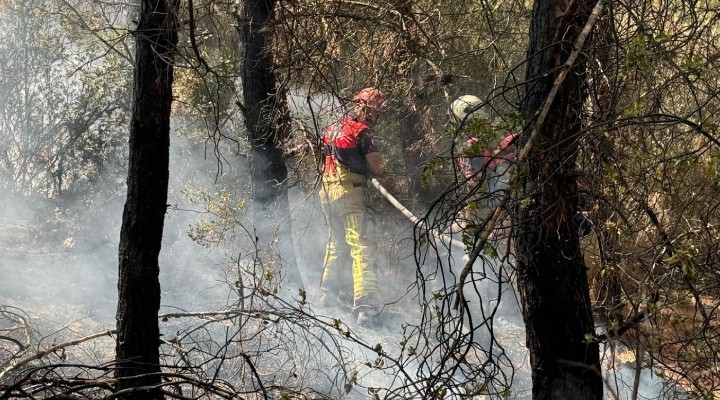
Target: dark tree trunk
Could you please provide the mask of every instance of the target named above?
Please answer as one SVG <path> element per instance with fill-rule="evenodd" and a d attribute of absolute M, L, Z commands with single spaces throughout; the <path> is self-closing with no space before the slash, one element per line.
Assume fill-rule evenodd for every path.
<path fill-rule="evenodd" d="M 157 318 L 160 304 L 160 293 L 158 257 L 160 252 L 168 189 L 170 112 L 172 99 L 173 61 L 177 42 L 177 3 L 173 0 L 143 0 L 141 4 L 140 19 L 136 33 L 136 61 L 134 79 L 134 98 L 129 145 L 129 165 L 127 183 L 127 197 L 124 210 L 119 249 L 119 266 L 116 358 L 119 363 L 116 375 L 119 379 L 117 385 L 118 390 L 161 384 L 159 357 L 159 331 Z M 163 397 L 159 388 L 125 394 L 125 399 L 159 399 Z"/>
<path fill-rule="evenodd" d="M 287 122 L 289 118 L 286 104 L 282 92 L 278 90 L 277 79 L 269 46 L 271 31 L 269 24 L 276 0 L 244 0 L 238 30 L 244 49 L 242 76 L 243 88 L 243 110 L 251 148 L 250 156 L 252 180 L 252 193 L 254 204 L 256 227 L 264 238 L 269 239 L 278 229 L 280 249 L 286 250 L 282 256 L 287 266 L 286 279 L 293 287 L 303 287 L 293 249 L 292 230 L 287 189 L 285 184 L 288 174 L 286 162 L 280 145 L 288 130 Z"/>
<path fill-rule="evenodd" d="M 428 205 L 437 195 L 437 189 L 435 188 L 423 185 L 422 178 L 424 167 L 428 160 L 428 155 L 433 153 L 427 149 L 430 145 L 430 141 L 426 138 L 427 130 L 423 123 L 423 113 L 429 106 L 417 96 L 413 96 L 413 98 L 407 100 L 406 105 L 402 107 L 399 113 L 399 130 L 398 132 L 401 143 L 403 158 L 408 185 L 408 189 L 411 195 L 417 195 L 420 201 Z M 425 88 L 419 88 L 420 91 Z"/>
<path fill-rule="evenodd" d="M 398 135 L 400 139 L 409 193 L 413 195 L 418 195 L 425 203 L 430 201 L 436 196 L 429 188 L 423 187 L 421 180 L 424 165 L 427 160 L 427 149 L 425 145 L 425 132 L 422 113 L 427 106 L 421 99 L 426 82 L 420 77 L 420 66 L 423 62 L 420 58 L 423 52 L 418 42 L 419 33 L 415 19 L 412 1 L 404 0 L 393 0 L 391 4 L 398 13 L 403 26 L 408 28 L 399 32 L 398 46 L 395 52 L 393 61 L 399 66 L 398 82 L 414 82 L 398 113 L 399 125 Z"/>
<path fill-rule="evenodd" d="M 530 197 L 515 212 L 518 283 L 523 305 L 533 382 L 533 399 L 551 399 L 602 400 L 602 381 L 600 372 L 598 343 L 587 340 L 595 332 L 586 269 L 580 249 L 578 231 L 573 221 L 578 202 L 575 164 L 585 95 L 584 60 L 580 55 L 556 97 L 525 164 L 519 166 L 524 196 Z M 531 26 L 526 79 L 529 83 L 522 111 L 532 131 L 539 110 L 548 96 L 562 64 L 567 60 L 575 41 L 588 18 L 593 5 L 587 1 L 535 0 Z M 521 147 L 528 138 L 527 134 L 522 136 Z"/>
<path fill-rule="evenodd" d="M 421 177 L 424 159 L 420 143 L 424 140 L 420 112 L 409 105 L 402 107 L 399 113 L 399 131 L 398 131 L 403 153 L 403 157 L 409 189 L 411 194 L 420 194 L 423 198 L 428 196 L 422 196 L 424 192 L 421 182 Z"/>

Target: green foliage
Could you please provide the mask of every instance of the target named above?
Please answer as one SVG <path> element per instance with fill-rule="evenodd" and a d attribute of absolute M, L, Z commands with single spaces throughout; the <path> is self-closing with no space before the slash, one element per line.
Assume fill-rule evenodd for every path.
<path fill-rule="evenodd" d="M 696 258 L 699 256 L 699 246 L 692 240 L 688 238 L 684 238 L 674 244 L 673 252 L 672 256 L 668 257 L 666 261 L 670 267 L 679 268 L 685 276 L 691 279 L 697 278 Z"/>
<path fill-rule="evenodd" d="M 699 55 L 690 55 L 689 57 L 684 59 L 680 67 L 686 73 L 691 76 L 697 78 L 701 77 L 709 71 L 709 69 L 705 58 Z"/>
<path fill-rule="evenodd" d="M 507 134 L 508 130 L 500 126 L 494 124 L 489 120 L 482 118 L 476 118 L 467 122 L 466 125 L 460 133 L 464 136 L 475 138 L 477 141 L 468 146 L 466 146 L 462 149 L 465 156 L 472 158 L 482 156 L 484 151 L 494 148 L 497 143 Z M 461 140 L 459 136 L 456 140 Z"/>
<path fill-rule="evenodd" d="M 630 71 L 637 69 L 646 73 L 650 71 L 653 66 L 653 61 L 652 54 L 649 47 L 649 41 L 647 36 L 643 34 L 639 34 L 632 38 L 627 48 L 626 53 L 625 67 Z"/>
<path fill-rule="evenodd" d="M 447 169 L 447 161 L 440 158 L 432 158 L 424 165 L 423 170 L 420 176 L 421 185 L 424 187 L 430 187 L 431 181 L 438 176 L 437 174 Z"/>
<path fill-rule="evenodd" d="M 196 109 L 205 114 L 224 116 L 231 112 L 234 107 L 237 98 L 235 82 L 239 74 L 239 68 L 241 64 L 234 54 L 226 51 L 215 57 L 211 57 L 206 50 L 200 53 L 204 60 L 213 60 L 213 64 L 208 71 L 203 68 L 195 66 L 178 66 L 175 73 L 174 92 L 179 102 L 183 104 L 188 111 Z"/>
<path fill-rule="evenodd" d="M 246 214 L 247 210 L 243 199 L 236 199 L 229 190 L 221 188 L 213 194 L 209 194 L 203 189 L 187 186 L 182 194 L 191 204 L 203 207 L 205 216 L 198 219 L 194 226 L 190 228 L 188 234 L 193 240 L 206 247 L 223 244 L 236 238 L 235 232 L 241 226 L 240 219 Z M 271 274 L 271 270 L 264 273 Z"/>
<path fill-rule="evenodd" d="M 131 85 L 131 77 L 127 55 L 120 51 L 123 38 L 110 28 L 95 36 L 76 28 L 76 21 L 63 14 L 55 16 L 49 11 L 55 9 L 63 10 L 71 4 L 46 0 L 39 2 L 18 1 L 10 4 L 0 16 L 0 49 L 4 73 L 0 75 L 0 98 L 4 99 L 0 112 L 0 142 L 2 146 L 0 168 L 3 178 L 0 185 L 4 190 L 26 194 L 39 192 L 48 197 L 58 197 L 66 193 L 80 196 L 89 189 L 97 190 L 97 184 L 103 174 L 115 172 L 115 167 L 124 160 Z M 101 13 L 85 21 L 85 25 L 103 21 L 107 14 Z M 118 45 L 115 51 L 108 51 L 106 39 L 111 37 Z M 75 7 L 93 7 L 88 4 L 76 4 Z"/>
<path fill-rule="evenodd" d="M 499 255 L 496 248 L 493 246 L 486 245 L 483 249 L 483 253 L 488 257 L 489 257 L 494 260 L 498 260 L 499 259 Z"/>

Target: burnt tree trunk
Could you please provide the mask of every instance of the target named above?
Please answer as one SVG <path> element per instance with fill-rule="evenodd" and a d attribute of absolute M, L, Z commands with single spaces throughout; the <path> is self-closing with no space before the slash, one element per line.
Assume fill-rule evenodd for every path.
<path fill-rule="evenodd" d="M 423 200 L 427 201 L 431 199 L 431 195 L 426 194 L 427 190 L 421 185 L 421 176 L 425 159 L 420 143 L 424 140 L 421 119 L 422 117 L 420 111 L 416 110 L 410 104 L 406 104 L 399 110 L 399 129 L 398 133 L 401 143 L 404 164 L 408 181 L 408 189 L 411 194 L 420 194 Z M 408 102 L 412 101 L 411 98 Z"/>
<path fill-rule="evenodd" d="M 177 2 L 173 0 L 142 0 L 139 21 L 136 33 L 136 61 L 134 77 L 134 100 L 130 130 L 127 197 L 124 209 L 119 248 L 119 267 L 116 350 L 118 390 L 152 386 L 160 383 L 158 310 L 160 305 L 159 258 L 167 199 L 169 172 L 169 140 L 173 74 L 173 62 L 177 41 Z M 131 392 L 121 397 L 128 399 L 159 399 L 163 397 L 159 388 Z"/>
<path fill-rule="evenodd" d="M 243 66 L 242 70 L 243 102 L 242 107 L 251 148 L 250 157 L 253 203 L 255 214 L 256 227 L 264 238 L 271 242 L 277 229 L 278 242 L 286 267 L 286 281 L 296 288 L 303 287 L 293 249 L 291 221 L 286 183 L 288 172 L 280 141 L 287 135 L 289 117 L 286 102 L 277 85 L 277 75 L 273 67 L 273 60 L 269 45 L 272 30 L 269 26 L 276 0 L 244 0 L 242 14 L 235 16 L 239 19 L 238 30 L 243 48 Z"/>
<path fill-rule="evenodd" d="M 398 13 L 398 17 L 402 22 L 401 26 L 407 28 L 398 32 L 397 48 L 393 55 L 393 61 L 399 69 L 398 82 L 413 82 L 400 107 L 398 114 L 399 127 L 398 134 L 401 144 L 406 178 L 408 182 L 408 190 L 410 195 L 418 195 L 423 202 L 430 202 L 436 195 L 431 189 L 423 186 L 421 177 L 423 172 L 423 168 L 428 158 L 425 135 L 426 131 L 423 126 L 423 113 L 429 106 L 422 100 L 426 83 L 420 76 L 423 52 L 423 48 L 418 42 L 418 38 L 421 36 L 414 17 L 413 2 L 408 0 L 393 0 L 391 4 Z"/>
<path fill-rule="evenodd" d="M 598 344 L 590 339 L 595 330 L 590 300 L 586 267 L 580 250 L 578 228 L 573 222 L 578 203 L 575 163 L 581 129 L 583 103 L 585 98 L 585 59 L 580 55 L 557 94 L 544 123 L 539 126 L 537 138 L 525 162 L 519 166 L 523 198 L 515 212 L 518 285 L 522 300 L 532 372 L 533 399 L 601 400 L 603 395 Z M 546 101 L 555 81 L 590 13 L 593 5 L 586 0 L 535 0 L 531 25 L 526 80 L 529 84 L 521 109 L 531 131 L 536 124 L 537 113 Z M 521 147 L 525 144 L 529 135 L 521 137 Z"/>

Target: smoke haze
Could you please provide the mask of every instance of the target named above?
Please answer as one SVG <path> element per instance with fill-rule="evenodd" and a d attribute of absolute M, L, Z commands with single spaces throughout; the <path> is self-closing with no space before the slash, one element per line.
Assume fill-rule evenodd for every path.
<path fill-rule="evenodd" d="M 254 228 L 248 205 L 247 159 L 230 148 L 218 149 L 225 156 L 223 173 L 218 175 L 218 161 L 207 153 L 206 143 L 179 134 L 176 126 L 171 147 L 169 205 L 160 257 L 161 313 L 221 311 L 237 305 L 273 311 L 284 317 L 270 322 L 242 315 L 196 332 L 194 322 L 180 318 L 160 322 L 164 338 L 190 337 L 197 343 L 228 340 L 230 326 L 244 332 L 267 332 L 269 340 L 233 350 L 243 354 L 252 351 L 262 363 L 261 376 L 295 387 L 310 387 L 332 398 L 371 398 L 374 392 L 399 389 L 410 379 L 429 375 L 438 365 L 431 359 L 407 359 L 402 363 L 404 376 L 388 361 L 382 361 L 381 353 L 395 359 L 408 352 L 401 344 L 421 322 L 423 299 L 417 289 L 412 225 L 385 203 L 380 204 L 384 217 L 379 225 L 382 242 L 380 274 L 382 300 L 385 305 L 373 330 L 356 325 L 348 307 L 322 308 L 315 306 L 327 233 L 313 187 L 292 181 L 289 193 L 295 249 L 273 249 L 282 253 L 295 250 L 309 304 L 302 305 L 299 293 L 292 292 L 273 297 L 243 298 L 239 290 L 269 283 L 262 278 L 265 266 L 259 265 L 253 238 Z M 1 209 L 4 255 L 0 263 L 0 304 L 26 310 L 44 341 L 61 341 L 113 328 L 117 295 L 117 251 L 125 188 L 122 180 L 107 179 L 97 195 L 83 197 L 79 202 L 59 204 L 47 199 L 29 203 L 7 194 Z M 474 328 L 474 344 L 484 349 L 500 344 L 487 354 L 479 352 L 474 362 L 482 363 L 484 357 L 498 357 L 502 372 L 512 377 L 513 387 L 503 395 L 509 399 L 530 399 L 531 382 L 522 320 L 512 285 L 498 283 L 499 265 L 488 259 L 480 259 L 475 266 L 478 279 L 465 288 L 474 323 L 498 306 L 493 326 L 470 327 L 466 315 L 459 329 L 465 332 Z M 298 107 L 295 111 L 315 115 L 314 126 L 323 127 L 344 110 L 333 100 L 319 98 L 310 100 L 314 109 Z M 620 364 L 616 372 L 606 374 L 618 399 L 630 399 L 635 374 L 632 366 Z M 662 380 L 646 369 L 639 374 L 639 398 L 675 398 L 663 392 Z M 453 277 L 465 263 L 461 250 L 442 255 L 439 267 Z M 228 380 L 252 381 L 241 367 L 223 369 L 221 375 Z M 218 225 L 216 212 L 227 213 L 238 225 L 227 231 Z M 443 286 L 438 277 L 428 282 L 429 290 L 450 289 L 453 283 L 450 278 Z M 300 326 L 292 320 L 310 316 L 321 323 Z M 95 354 L 98 359 L 110 361 L 112 344 L 108 342 L 104 353 Z M 438 259 L 429 256 L 425 269 L 437 268 Z M 270 245 L 259 238 L 257 246 L 265 250 Z M 497 291 L 502 291 L 503 304 L 497 305 Z M 300 93 L 291 98 L 299 102 L 307 97 Z M 220 351 L 208 343 L 207 354 Z M 463 379 L 459 374 L 446 379 Z M 423 397 L 419 387 L 416 398 Z"/>

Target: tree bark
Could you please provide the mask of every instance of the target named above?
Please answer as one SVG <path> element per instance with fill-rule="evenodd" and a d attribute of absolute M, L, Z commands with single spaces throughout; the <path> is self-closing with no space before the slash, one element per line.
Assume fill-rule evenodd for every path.
<path fill-rule="evenodd" d="M 142 0 L 139 23 L 136 33 L 136 61 L 134 77 L 134 100 L 130 130 L 127 197 L 124 209 L 119 248 L 119 266 L 116 357 L 118 364 L 116 373 L 118 390 L 155 386 L 161 383 L 159 356 L 159 330 L 157 318 L 160 304 L 159 255 L 167 203 L 169 168 L 170 119 L 172 96 L 173 62 L 177 41 L 177 2 L 173 0 Z M 134 400 L 159 399 L 163 397 L 160 389 L 150 388 L 142 391 L 133 391 L 121 397 Z"/>
<path fill-rule="evenodd" d="M 411 105 L 406 104 L 399 110 L 399 128 L 398 135 L 400 139 L 407 180 L 409 184 L 408 189 L 411 194 L 419 194 L 424 200 L 428 200 L 432 196 L 427 195 L 426 191 L 421 184 L 421 178 L 422 170 L 425 159 L 421 146 L 419 145 L 424 139 L 421 123 L 421 113 L 417 110 L 413 109 Z M 413 100 L 411 98 L 408 102 Z"/>
<path fill-rule="evenodd" d="M 423 111 L 429 106 L 419 99 L 427 84 L 420 75 L 421 58 L 423 51 L 418 42 L 419 33 L 417 25 L 413 17 L 413 2 L 406 0 L 393 0 L 391 4 L 396 11 L 404 29 L 398 32 L 398 46 L 393 56 L 393 61 L 398 67 L 399 72 L 397 77 L 399 82 L 413 82 L 407 94 L 400 107 L 398 115 L 399 127 L 398 134 L 401 145 L 406 177 L 408 181 L 408 190 L 411 195 L 419 195 L 422 201 L 427 202 L 431 201 L 436 195 L 431 189 L 423 186 L 421 182 L 423 167 L 427 160 L 427 149 L 425 145 L 425 129 L 423 129 Z"/>
<path fill-rule="evenodd" d="M 578 230 L 573 221 L 578 203 L 575 163 L 581 128 L 583 103 L 585 98 L 585 61 L 581 56 L 572 66 L 551 107 L 544 124 L 539 126 L 537 139 L 524 164 L 519 166 L 523 195 L 515 212 L 518 285 L 522 300 L 532 372 L 533 399 L 602 399 L 602 382 L 600 371 L 598 343 L 588 340 L 595 332 L 589 293 L 587 274 L 579 244 Z M 592 9 L 593 4 L 587 1 L 535 0 L 531 25 L 526 80 L 529 84 L 521 109 L 530 129 L 534 128 L 536 115 L 546 101 L 557 77 Z M 520 146 L 524 145 L 530 135 L 522 135 Z"/>
<path fill-rule="evenodd" d="M 295 287 L 303 287 L 293 248 L 291 222 L 287 189 L 285 184 L 288 174 L 286 163 L 281 146 L 281 140 L 287 135 L 289 115 L 282 92 L 278 90 L 277 79 L 269 46 L 271 33 L 269 26 L 276 0 L 244 0 L 238 28 L 243 50 L 242 84 L 243 88 L 243 113 L 251 147 L 250 155 L 253 203 L 255 214 L 256 227 L 264 238 L 270 239 L 277 229 L 279 247 L 284 250 L 283 255 L 286 266 L 286 282 Z"/>

